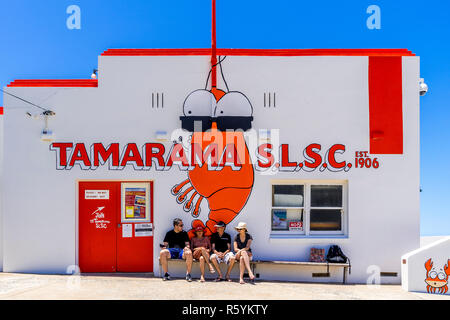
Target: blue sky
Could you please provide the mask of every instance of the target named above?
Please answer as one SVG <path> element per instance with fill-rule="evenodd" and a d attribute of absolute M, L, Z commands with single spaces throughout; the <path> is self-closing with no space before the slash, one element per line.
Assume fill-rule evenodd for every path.
<path fill-rule="evenodd" d="M 435 235 L 450 234 L 450 208 L 448 204 L 450 192 L 450 173 L 447 162 L 450 158 L 450 18 L 450 2 L 445 0 L 331 1 L 269 0 L 217 0 L 217 30 L 219 47 L 238 48 L 407 48 L 421 57 L 421 75 L 430 87 L 429 93 L 421 99 L 421 227 L 421 235 Z M 0 85 L 4 86 L 14 79 L 53 78 L 88 78 L 97 63 L 97 55 L 109 48 L 194 48 L 210 46 L 211 0 L 40 0 L 0 0 Z M 78 5 L 81 9 L 81 30 L 69 30 L 66 26 L 66 8 L 71 5 Z M 366 25 L 367 16 L 366 10 L 369 5 L 378 5 L 381 10 L 381 30 L 369 30 Z M 0 105 L 4 102 L 1 96 Z"/>

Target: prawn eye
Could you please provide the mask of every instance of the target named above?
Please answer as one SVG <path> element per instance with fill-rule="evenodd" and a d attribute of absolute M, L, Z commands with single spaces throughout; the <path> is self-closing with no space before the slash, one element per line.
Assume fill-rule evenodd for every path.
<path fill-rule="evenodd" d="M 247 130 L 251 128 L 251 125 L 253 110 L 252 106 L 248 98 L 243 94 L 239 92 L 228 92 L 219 100 L 215 109 L 214 115 L 217 119 L 217 123 L 218 127 L 221 131 L 225 131 L 228 129 L 238 130 L 237 129 Z"/>
<path fill-rule="evenodd" d="M 188 96 L 184 102 L 183 107 L 183 112 L 184 116 L 204 116 L 211 117 L 212 113 L 216 106 L 216 100 L 213 94 L 206 90 L 196 90 L 188 95 Z"/>
<path fill-rule="evenodd" d="M 182 128 L 192 132 L 198 128 L 199 131 L 204 131 L 211 127 L 211 119 L 213 111 L 216 107 L 216 100 L 213 94 L 206 90 L 201 89 L 191 92 L 185 100 L 183 106 L 183 114 L 180 118 L 182 122 Z"/>

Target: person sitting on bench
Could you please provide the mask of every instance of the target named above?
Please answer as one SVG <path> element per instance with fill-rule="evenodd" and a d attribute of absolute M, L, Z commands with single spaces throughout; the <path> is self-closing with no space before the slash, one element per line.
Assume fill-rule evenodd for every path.
<path fill-rule="evenodd" d="M 231 236 L 225 232 L 226 224 L 220 221 L 215 225 L 217 232 L 212 234 L 211 239 L 212 250 L 211 261 L 214 265 L 218 273 L 217 281 L 223 280 L 223 276 L 219 266 L 219 264 L 223 262 L 228 265 L 227 273 L 225 277 L 227 281 L 231 282 L 230 273 L 235 262 L 235 257 L 231 249 Z"/>
<path fill-rule="evenodd" d="M 245 284 L 243 277 L 245 269 L 247 269 L 251 284 L 254 284 L 255 277 L 252 271 L 250 266 L 250 262 L 252 259 L 252 253 L 250 247 L 253 239 L 251 235 L 247 232 L 247 226 L 245 222 L 239 222 L 237 227 L 235 228 L 238 232 L 234 240 L 234 247 L 236 254 L 236 260 L 240 261 L 240 284 Z"/>
<path fill-rule="evenodd" d="M 183 221 L 177 217 L 173 222 L 174 229 L 167 232 L 164 239 L 164 243 L 161 250 L 160 255 L 160 261 L 163 269 L 165 273 L 163 279 L 165 281 L 170 280 L 170 276 L 168 272 L 168 259 L 182 259 L 186 260 L 186 280 L 190 282 L 192 281 L 191 272 L 192 267 L 193 257 L 192 253 L 190 249 L 190 244 L 188 235 L 186 231 L 183 231 Z"/>
<path fill-rule="evenodd" d="M 201 273 L 200 282 L 205 282 L 204 273 L 205 275 L 205 261 L 208 265 L 211 273 L 216 273 L 210 261 L 210 257 L 209 253 L 211 249 L 211 245 L 209 237 L 204 237 L 204 231 L 203 227 L 199 226 L 195 228 L 195 236 L 191 240 L 191 247 L 193 251 L 193 258 L 199 261 L 200 265 L 200 269 Z"/>

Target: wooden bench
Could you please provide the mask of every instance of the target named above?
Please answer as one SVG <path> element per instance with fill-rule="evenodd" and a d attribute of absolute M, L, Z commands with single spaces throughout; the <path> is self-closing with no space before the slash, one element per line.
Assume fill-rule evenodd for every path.
<path fill-rule="evenodd" d="M 285 265 L 290 265 L 310 267 L 322 267 L 320 268 L 326 267 L 326 275 L 329 276 L 329 270 L 330 266 L 333 267 L 343 268 L 343 284 L 347 283 L 346 282 L 347 276 L 347 270 L 349 270 L 351 266 L 349 263 L 339 263 L 317 262 L 312 262 L 290 261 L 281 261 L 261 260 L 254 260 L 251 262 L 252 272 L 256 274 L 256 267 L 258 264 L 262 264 Z"/>
<path fill-rule="evenodd" d="M 347 283 L 346 282 L 347 276 L 347 270 L 349 270 L 351 266 L 349 263 L 344 263 L 312 262 L 288 261 L 282 261 L 260 260 L 252 260 L 250 263 L 251 268 L 253 273 L 256 275 L 256 269 L 257 265 L 262 264 L 285 265 L 290 265 L 310 267 L 326 267 L 326 275 L 329 276 L 329 270 L 330 266 L 332 267 L 343 268 L 343 284 Z M 168 262 L 171 263 L 185 263 L 185 260 L 179 259 L 169 259 Z M 160 262 L 160 277 L 162 277 L 162 268 Z M 193 264 L 200 263 L 196 260 L 193 260 Z M 234 264 L 238 265 L 239 263 Z"/>

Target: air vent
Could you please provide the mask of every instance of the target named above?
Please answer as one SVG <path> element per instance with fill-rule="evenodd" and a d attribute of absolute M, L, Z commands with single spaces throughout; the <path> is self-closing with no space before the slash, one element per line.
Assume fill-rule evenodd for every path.
<path fill-rule="evenodd" d="M 269 93 L 264 93 L 263 104 L 265 108 L 274 108 L 276 107 L 277 97 L 275 92 L 267 92 Z"/>
<path fill-rule="evenodd" d="M 314 278 L 319 277 L 330 277 L 330 273 L 326 272 L 327 273 L 312 273 L 312 277 Z"/>
<path fill-rule="evenodd" d="M 397 277 L 398 275 L 398 273 L 394 272 L 380 272 L 380 276 L 383 277 Z"/>
<path fill-rule="evenodd" d="M 151 107 L 154 108 L 164 108 L 164 93 L 152 93 L 151 98 Z"/>

